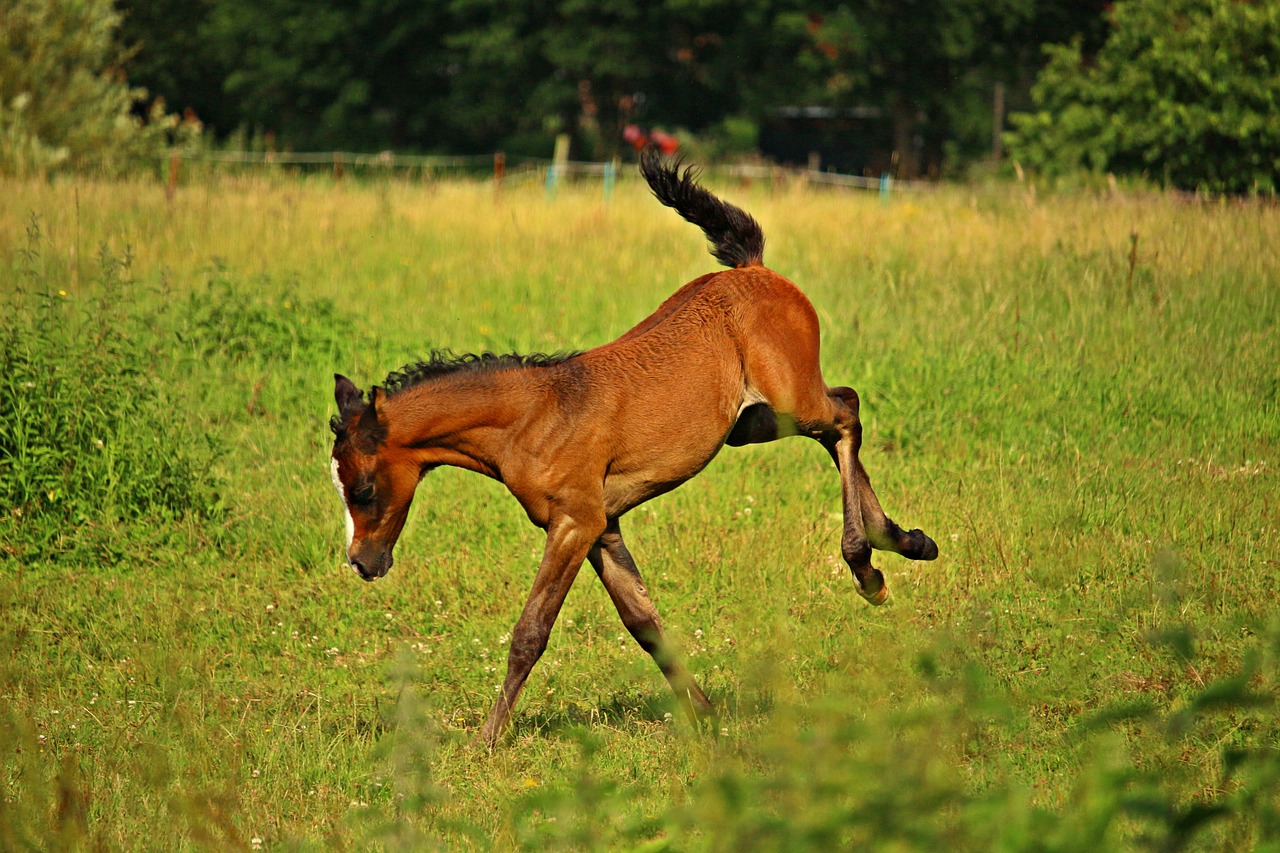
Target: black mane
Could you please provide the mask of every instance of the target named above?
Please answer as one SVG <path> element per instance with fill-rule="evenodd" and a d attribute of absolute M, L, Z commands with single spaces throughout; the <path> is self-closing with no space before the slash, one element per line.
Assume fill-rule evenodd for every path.
<path fill-rule="evenodd" d="M 491 352 L 455 354 L 448 350 L 433 350 L 427 359 L 410 364 L 388 374 L 382 385 L 383 389 L 389 396 L 438 378 L 465 372 L 486 372 L 525 367 L 541 368 L 556 365 L 581 354 L 577 351 L 548 354 L 537 353 L 521 355 L 516 353 L 498 354 Z"/>
<path fill-rule="evenodd" d="M 540 368 L 560 364 L 578 355 L 582 351 L 560 352 L 549 354 L 536 353 L 523 355 L 515 353 L 497 354 L 491 352 L 455 354 L 446 348 L 432 351 L 427 359 L 412 363 L 389 373 L 379 390 L 388 397 L 441 377 L 468 372 L 487 372 L 524 367 Z M 339 441 L 344 440 L 348 434 L 344 424 L 350 412 L 343 412 L 330 418 L 330 428 Z"/>

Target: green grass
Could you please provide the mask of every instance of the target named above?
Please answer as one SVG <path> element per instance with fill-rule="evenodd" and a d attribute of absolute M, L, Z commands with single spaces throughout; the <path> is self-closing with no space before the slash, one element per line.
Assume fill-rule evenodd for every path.
<path fill-rule="evenodd" d="M 1280 218 L 1275 207 L 1138 195 L 1039 198 L 1013 190 L 946 190 L 894 199 L 775 186 L 716 185 L 764 223 L 769 264 L 804 287 L 823 321 L 825 376 L 862 393 L 867 465 L 889 515 L 938 539 L 941 559 L 924 565 L 880 555 L 892 598 L 879 610 L 862 603 L 839 556 L 839 485 L 821 448 L 799 440 L 724 452 L 700 477 L 624 519 L 628 540 L 671 634 L 722 713 L 718 731 L 694 732 L 673 704 L 655 667 L 629 639 L 591 572 L 580 576 L 501 747 L 490 755 L 472 746 L 505 668 L 505 642 L 531 582 L 542 538 L 499 484 L 447 469 L 424 480 L 389 577 L 367 585 L 341 563 L 342 515 L 327 472 L 334 370 L 366 386 L 431 349 L 547 351 L 590 347 L 620 335 L 684 282 L 714 267 L 697 231 L 625 182 L 606 206 L 595 187 L 566 187 L 550 202 L 537 189 L 459 183 L 358 185 L 209 176 L 167 204 L 157 184 L 0 184 L 0 293 L 11 301 L 6 347 L 39 354 L 61 384 L 4 387 L 51 425 L 70 400 L 101 400 L 120 430 L 153 448 L 127 457 L 140 476 L 152 459 L 190 459 L 210 485 L 180 505 L 106 499 L 134 480 L 117 472 L 80 480 L 75 505 L 33 492 L 0 521 L 0 847 L 254 847 L 350 848 L 821 849 L 872 846 L 896 850 L 1276 849 L 1280 842 L 1280 620 L 1280 289 Z M 42 430 L 62 462 L 50 477 L 93 468 L 81 426 Z M 128 340 L 102 356 L 93 331 Z"/>

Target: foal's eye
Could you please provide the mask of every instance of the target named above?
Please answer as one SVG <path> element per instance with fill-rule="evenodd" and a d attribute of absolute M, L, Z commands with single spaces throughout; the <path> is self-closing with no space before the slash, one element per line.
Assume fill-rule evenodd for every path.
<path fill-rule="evenodd" d="M 354 490 L 351 497 L 352 503 L 363 506 L 373 504 L 375 493 L 373 485 L 364 485 Z"/>

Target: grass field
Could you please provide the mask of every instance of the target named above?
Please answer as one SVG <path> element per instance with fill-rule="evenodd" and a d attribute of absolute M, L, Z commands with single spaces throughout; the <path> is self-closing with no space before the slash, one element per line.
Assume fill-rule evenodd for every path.
<path fill-rule="evenodd" d="M 864 604 L 839 556 L 839 483 L 821 447 L 798 439 L 724 452 L 697 479 L 627 516 L 627 537 L 671 634 L 722 714 L 714 731 L 697 731 L 682 718 L 657 670 L 629 638 L 592 573 L 581 574 L 502 745 L 490 755 L 472 744 L 505 668 L 506 642 L 534 573 L 542 538 L 498 483 L 444 468 L 423 481 L 389 577 L 366 585 L 342 562 L 343 519 L 328 473 L 334 370 L 366 387 L 431 349 L 545 351 L 591 347 L 620 335 L 684 282 L 715 267 L 696 230 L 625 181 L 606 205 L 597 186 L 566 187 L 551 201 L 539 189 L 460 183 L 335 185 L 329 181 L 214 176 L 181 188 L 172 204 L 154 183 L 0 183 L 0 367 L 0 683 L 0 848 L 89 848 L 819 850 L 1280 850 L 1280 208 L 1133 194 L 1037 198 L 1020 188 L 950 189 L 892 199 L 779 185 L 711 183 L 763 222 L 769 263 L 808 292 L 823 323 L 825 376 L 862 393 L 867 466 L 889 515 L 939 541 L 935 564 L 879 555 L 892 595 L 882 609 Z"/>

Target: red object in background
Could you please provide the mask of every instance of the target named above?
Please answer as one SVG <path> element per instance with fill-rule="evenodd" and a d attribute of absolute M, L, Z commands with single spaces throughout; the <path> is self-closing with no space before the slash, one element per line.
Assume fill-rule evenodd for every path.
<path fill-rule="evenodd" d="M 642 150 L 648 141 L 648 137 L 641 129 L 638 125 L 630 124 L 624 127 L 623 133 L 624 139 L 634 147 L 638 151 Z"/>
<path fill-rule="evenodd" d="M 623 128 L 623 138 L 638 151 L 642 150 L 647 144 L 652 143 L 665 155 L 672 156 L 679 148 L 679 141 L 674 137 L 660 130 L 653 130 L 647 134 L 637 125 L 629 124 Z"/>
<path fill-rule="evenodd" d="M 650 134 L 650 139 L 659 149 L 664 154 L 669 156 L 675 153 L 679 148 L 679 141 L 674 137 L 662 131 L 654 129 Z"/>

